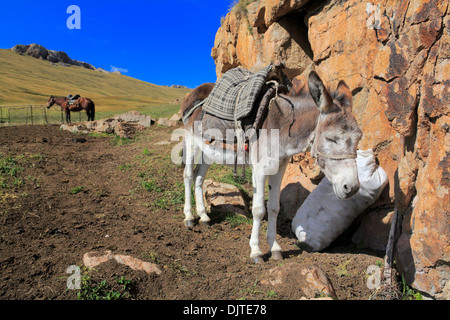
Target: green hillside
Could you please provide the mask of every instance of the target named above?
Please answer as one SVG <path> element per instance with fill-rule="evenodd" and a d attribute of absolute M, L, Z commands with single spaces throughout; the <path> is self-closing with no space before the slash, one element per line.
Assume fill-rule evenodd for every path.
<path fill-rule="evenodd" d="M 97 111 L 103 112 L 135 109 L 139 107 L 143 107 L 167 105 L 172 100 L 184 97 L 191 90 L 158 86 L 123 75 L 101 72 L 76 66 L 64 66 L 26 56 L 22 56 L 7 49 L 0 49 L 0 106 L 8 106 L 30 104 L 45 105 L 50 95 L 66 96 L 70 93 L 88 97 L 95 101 Z"/>

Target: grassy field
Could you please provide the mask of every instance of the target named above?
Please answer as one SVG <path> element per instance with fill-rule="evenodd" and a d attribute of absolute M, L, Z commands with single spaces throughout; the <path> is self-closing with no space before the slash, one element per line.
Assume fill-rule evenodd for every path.
<path fill-rule="evenodd" d="M 18 107 L 0 107 L 0 126 L 13 125 L 28 125 L 33 124 L 37 125 L 48 124 L 59 124 L 66 120 L 59 106 L 55 106 L 50 109 L 48 109 L 43 106 L 39 106 L 33 105 L 32 110 L 30 106 Z M 119 114 L 125 113 L 131 110 L 135 110 L 144 115 L 149 115 L 154 119 L 164 118 L 169 118 L 174 114 L 178 112 L 180 108 L 180 104 L 162 104 L 164 105 L 143 106 L 124 108 L 104 108 L 99 111 L 96 111 L 95 119 L 103 119 L 113 117 Z M 87 121 L 87 116 L 84 111 L 70 114 L 73 122 L 83 121 Z"/>
<path fill-rule="evenodd" d="M 136 110 L 144 114 L 149 114 L 156 118 L 163 116 L 168 116 L 179 110 L 179 106 L 168 104 L 173 100 L 184 97 L 190 90 L 186 89 L 172 88 L 155 85 L 123 75 L 105 73 L 76 66 L 64 66 L 26 56 L 19 55 L 7 49 L 0 49 L 0 106 L 29 105 L 46 105 L 49 96 L 66 96 L 70 93 L 88 97 L 96 102 L 96 119 L 132 110 Z"/>

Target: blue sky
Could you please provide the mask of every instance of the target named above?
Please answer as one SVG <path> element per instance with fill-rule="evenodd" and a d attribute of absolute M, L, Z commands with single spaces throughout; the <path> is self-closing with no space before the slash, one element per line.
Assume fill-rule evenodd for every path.
<path fill-rule="evenodd" d="M 73 59 L 90 63 L 97 67 L 110 71 L 116 68 L 129 76 L 160 85 L 180 84 L 193 88 L 203 83 L 216 81 L 215 65 L 211 55 L 211 50 L 214 45 L 215 34 L 220 26 L 221 17 L 227 14 L 232 0 L 146 0 L 89 0 L 31 1 L 27 0 L 15 1 L 0 1 L 0 48 L 8 49 L 17 44 L 39 43 L 48 49 L 64 51 Z M 67 20 L 72 15 L 66 12 L 69 5 L 77 5 L 81 11 L 81 29 L 68 29 Z"/>

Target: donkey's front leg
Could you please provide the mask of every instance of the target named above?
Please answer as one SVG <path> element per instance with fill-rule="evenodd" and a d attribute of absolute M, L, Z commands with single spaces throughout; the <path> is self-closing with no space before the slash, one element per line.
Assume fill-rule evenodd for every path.
<path fill-rule="evenodd" d="M 277 235 L 277 219 L 280 208 L 280 189 L 282 180 L 287 166 L 288 160 L 280 160 L 280 165 L 277 174 L 268 177 L 269 191 L 269 199 L 267 204 L 268 216 L 268 220 L 267 239 L 272 255 L 272 259 L 278 260 L 282 260 L 281 250 L 282 252 L 281 246 L 277 243 L 276 239 Z"/>
<path fill-rule="evenodd" d="M 258 174 L 257 169 L 253 167 L 253 202 L 252 209 L 253 221 L 252 232 L 250 240 L 250 244 L 251 250 L 250 258 L 256 263 L 263 263 L 262 255 L 259 245 L 260 245 L 259 238 L 261 223 L 263 218 L 265 214 L 264 195 L 264 189 L 266 178 L 266 176 L 262 174 Z"/>

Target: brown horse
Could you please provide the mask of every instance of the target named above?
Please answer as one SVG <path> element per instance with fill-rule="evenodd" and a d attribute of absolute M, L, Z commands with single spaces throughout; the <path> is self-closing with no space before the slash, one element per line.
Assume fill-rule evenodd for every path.
<path fill-rule="evenodd" d="M 55 103 L 61 106 L 62 110 L 65 112 L 66 118 L 66 123 L 71 123 L 71 119 L 70 112 L 79 112 L 85 110 L 88 117 L 88 121 L 93 121 L 95 116 L 95 104 L 91 99 L 82 97 L 77 100 L 74 105 L 69 105 L 69 101 L 67 97 L 57 97 L 51 96 L 48 101 L 47 108 L 52 107 Z"/>

